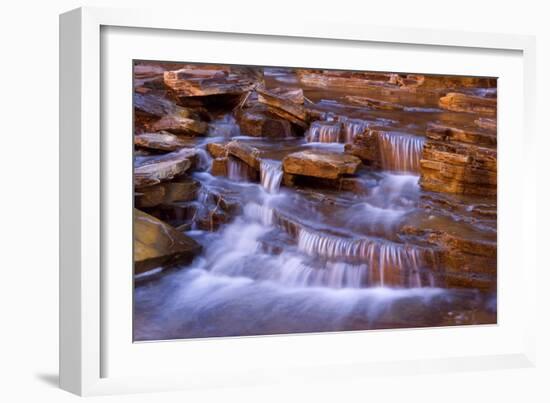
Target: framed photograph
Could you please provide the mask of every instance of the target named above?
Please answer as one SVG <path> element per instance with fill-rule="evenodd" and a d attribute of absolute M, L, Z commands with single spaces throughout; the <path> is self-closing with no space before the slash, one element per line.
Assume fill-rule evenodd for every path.
<path fill-rule="evenodd" d="M 61 146 L 60 383 L 64 389 L 83 395 L 247 385 L 303 379 L 319 380 L 384 373 L 408 373 L 528 367 L 534 365 L 534 311 L 535 282 L 533 185 L 514 162 L 521 158 L 527 168 L 533 145 L 534 39 L 528 36 L 380 28 L 306 21 L 299 25 L 220 19 L 185 19 L 152 11 L 85 9 L 60 16 Z"/>

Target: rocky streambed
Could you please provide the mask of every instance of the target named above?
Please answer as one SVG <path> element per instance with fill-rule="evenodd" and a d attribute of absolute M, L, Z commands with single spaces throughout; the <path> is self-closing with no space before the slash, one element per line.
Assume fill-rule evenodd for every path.
<path fill-rule="evenodd" d="M 432 76 L 272 68 L 254 68 L 167 63 L 137 62 L 134 68 L 135 155 L 134 334 L 135 341 L 186 338 L 496 323 L 497 228 L 496 181 L 496 80 L 489 78 Z"/>

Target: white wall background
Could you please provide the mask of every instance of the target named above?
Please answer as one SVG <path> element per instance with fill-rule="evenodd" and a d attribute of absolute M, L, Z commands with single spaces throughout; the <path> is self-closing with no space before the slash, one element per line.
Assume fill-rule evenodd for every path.
<path fill-rule="evenodd" d="M 72 402 L 78 398 L 57 389 L 58 281 L 58 14 L 81 5 L 120 7 L 161 7 L 168 12 L 176 6 L 202 11 L 205 19 L 210 12 L 231 17 L 232 13 L 244 13 L 253 18 L 279 19 L 283 25 L 287 18 L 297 19 L 306 14 L 324 20 L 352 21 L 356 23 L 530 34 L 537 35 L 538 88 L 537 92 L 539 185 L 538 214 L 540 224 L 538 236 L 540 260 L 546 248 L 549 198 L 547 156 L 550 133 L 545 121 L 549 111 L 550 38 L 548 15 L 544 1 L 528 0 L 517 2 L 466 0 L 451 2 L 423 0 L 400 0 L 368 2 L 355 0 L 312 1 L 280 0 L 247 2 L 238 0 L 171 1 L 167 0 L 71 1 L 12 0 L 3 2 L 1 7 L 0 118 L 0 181 L 2 188 L 0 195 L 0 235 L 2 242 L 0 305 L 2 312 L 0 330 L 0 400 L 8 402 L 30 401 L 51 402 Z M 444 375 L 372 378 L 344 384 L 312 384 L 289 388 L 239 389 L 92 398 L 97 401 L 128 402 L 246 402 L 250 401 L 273 402 L 415 401 L 430 402 L 505 401 L 550 402 L 547 384 L 550 377 L 549 329 L 547 309 L 550 305 L 548 294 L 539 295 L 541 321 L 538 350 L 541 370 L 514 370 Z M 540 274 L 541 289 L 548 289 L 548 272 Z"/>

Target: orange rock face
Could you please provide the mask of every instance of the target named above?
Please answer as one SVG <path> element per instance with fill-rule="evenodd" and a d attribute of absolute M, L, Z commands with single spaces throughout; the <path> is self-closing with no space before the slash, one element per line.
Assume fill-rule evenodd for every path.
<path fill-rule="evenodd" d="M 470 95 L 459 93 L 449 93 L 440 99 L 439 106 L 443 109 L 458 112 L 474 113 L 491 116 L 496 116 L 496 98 L 489 98 Z"/>
<path fill-rule="evenodd" d="M 268 106 L 269 111 L 275 115 L 296 125 L 303 128 L 306 128 L 309 120 L 306 110 L 304 107 L 304 97 L 302 89 L 284 89 L 278 88 L 267 90 L 264 88 L 257 88 L 258 98 L 259 102 Z"/>
<path fill-rule="evenodd" d="M 256 106 L 255 107 L 237 111 L 236 115 L 236 119 L 242 133 L 246 135 L 258 137 L 282 138 L 292 136 L 292 129 L 289 121 L 271 115 L 266 107 Z"/>
<path fill-rule="evenodd" d="M 495 135 L 474 130 L 467 130 L 439 125 L 432 125 L 428 128 L 427 135 L 428 139 L 424 147 L 420 163 L 421 167 L 421 175 L 420 184 L 423 189 L 432 191 L 487 196 L 496 195 L 497 189 L 497 160 L 496 139 Z"/>
<path fill-rule="evenodd" d="M 317 178 L 330 179 L 338 179 L 345 175 L 350 175 L 355 173 L 361 162 L 359 158 L 349 155 L 323 151 L 312 151 L 307 150 L 290 154 L 283 159 L 283 170 L 286 175 L 294 175 L 309 176 Z"/>

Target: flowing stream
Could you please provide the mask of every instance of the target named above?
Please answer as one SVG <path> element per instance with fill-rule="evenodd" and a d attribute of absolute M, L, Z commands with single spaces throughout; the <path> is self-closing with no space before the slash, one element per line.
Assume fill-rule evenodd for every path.
<path fill-rule="evenodd" d="M 436 223 L 463 222 L 466 218 L 429 215 L 420 206 L 422 193 L 418 185 L 418 171 L 425 138 L 417 134 L 423 130 L 406 121 L 407 111 L 361 114 L 355 109 L 349 109 L 348 117 L 340 117 L 312 125 L 302 138 L 277 140 L 243 137 L 232 116 L 225 116 L 211 124 L 210 136 L 218 136 L 227 141 L 236 136 L 262 150 L 259 177 L 254 178 L 246 164 L 231 156 L 228 161 L 227 177 L 215 177 L 208 172 L 209 156 L 201 156 L 202 171 L 192 175 L 202 186 L 196 205 L 203 206 L 213 194 L 238 206 L 235 218 L 215 231 L 198 230 L 195 224 L 186 232 L 203 246 L 203 252 L 190 264 L 137 287 L 135 291 L 135 340 L 148 340 L 292 333 L 451 325 L 466 323 L 492 323 L 495 317 L 494 298 L 473 290 L 444 289 L 441 282 L 441 263 L 433 246 L 397 236 L 398 230 L 406 224 L 419 221 Z M 370 126 L 400 122 L 406 123 L 382 134 L 379 140 L 382 169 L 361 171 L 358 176 L 363 189 L 359 192 L 334 191 L 329 189 L 290 188 L 283 186 L 282 158 L 291 151 L 308 149 L 323 149 L 348 143 Z M 268 76 L 278 84 L 296 81 L 276 69 Z M 333 108 L 341 115 L 345 107 L 337 102 L 319 101 L 319 107 Z M 325 90 L 318 99 L 339 98 Z M 429 121 L 435 112 L 428 110 L 423 116 Z M 203 149 L 209 138 L 198 146 Z"/>

